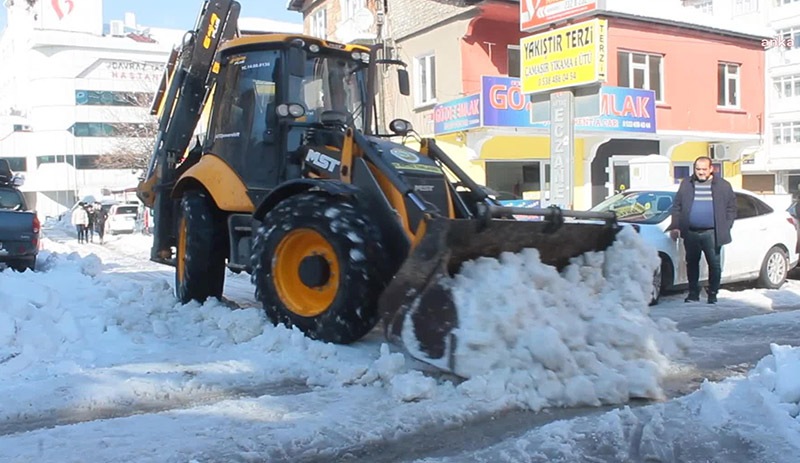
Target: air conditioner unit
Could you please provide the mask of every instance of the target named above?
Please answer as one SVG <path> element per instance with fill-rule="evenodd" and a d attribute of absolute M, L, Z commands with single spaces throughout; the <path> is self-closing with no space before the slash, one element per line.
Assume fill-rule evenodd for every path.
<path fill-rule="evenodd" d="M 726 144 L 718 143 L 710 143 L 708 146 L 708 156 L 713 160 L 726 160 L 730 159 L 731 151 L 730 145 Z"/>
<path fill-rule="evenodd" d="M 123 21 L 119 20 L 111 20 L 110 23 L 110 32 L 111 36 L 117 37 L 121 37 L 125 36 L 125 25 Z"/>

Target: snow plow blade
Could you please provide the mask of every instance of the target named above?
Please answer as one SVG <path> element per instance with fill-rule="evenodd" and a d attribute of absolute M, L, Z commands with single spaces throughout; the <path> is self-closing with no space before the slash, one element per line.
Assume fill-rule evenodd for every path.
<path fill-rule="evenodd" d="M 490 213 L 492 217 L 518 215 L 540 215 L 541 221 L 529 221 L 506 219 L 454 219 L 426 216 L 420 226 L 416 245 L 390 284 L 381 295 L 379 307 L 387 340 L 404 348 L 411 356 L 448 372 L 455 373 L 453 355 L 457 342 L 455 330 L 458 326 L 458 315 L 453 296 L 443 279 L 458 273 L 463 263 L 481 257 L 497 258 L 504 252 L 519 252 L 526 248 L 536 248 L 540 254 L 542 263 L 553 266 L 560 270 L 567 266 L 571 259 L 590 251 L 603 251 L 613 243 L 620 228 L 613 213 L 600 213 L 562 210 L 557 208 L 538 209 L 491 206 Z M 579 222 L 563 220 L 564 216 L 587 220 Z"/>

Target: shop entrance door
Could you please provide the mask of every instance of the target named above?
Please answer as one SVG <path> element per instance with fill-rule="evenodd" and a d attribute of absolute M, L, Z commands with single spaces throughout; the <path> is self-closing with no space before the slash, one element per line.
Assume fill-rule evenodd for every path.
<path fill-rule="evenodd" d="M 623 155 L 614 155 L 609 158 L 609 165 L 606 169 L 606 173 L 608 174 L 608 182 L 606 183 L 607 191 L 607 195 L 610 196 L 630 188 L 630 173 L 629 160 L 637 158 L 637 156 Z"/>

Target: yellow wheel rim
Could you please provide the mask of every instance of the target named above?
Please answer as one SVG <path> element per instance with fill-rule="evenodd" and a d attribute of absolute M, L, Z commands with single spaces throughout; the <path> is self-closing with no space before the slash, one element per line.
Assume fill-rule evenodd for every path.
<path fill-rule="evenodd" d="M 337 295 L 339 283 L 339 263 L 334 250 L 330 243 L 319 233 L 311 229 L 298 229 L 290 232 L 280 241 L 273 256 L 272 267 L 273 282 L 280 299 L 291 312 L 304 317 L 314 317 L 326 311 Z M 313 261 L 318 268 L 322 267 L 324 276 L 317 275 L 316 282 L 310 282 L 308 277 L 303 278 L 300 267 L 307 266 Z"/>
<path fill-rule="evenodd" d="M 185 275 L 186 239 L 187 235 L 186 218 L 182 216 L 179 223 L 179 230 L 176 254 L 176 272 L 178 285 L 183 284 Z"/>

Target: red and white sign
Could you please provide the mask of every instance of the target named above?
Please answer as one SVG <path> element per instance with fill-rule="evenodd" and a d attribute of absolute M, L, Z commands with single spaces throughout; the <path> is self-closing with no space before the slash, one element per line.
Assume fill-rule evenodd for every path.
<path fill-rule="evenodd" d="M 542 27 L 554 22 L 561 21 L 598 8 L 598 0 L 520 0 L 520 30 L 525 32 Z"/>

